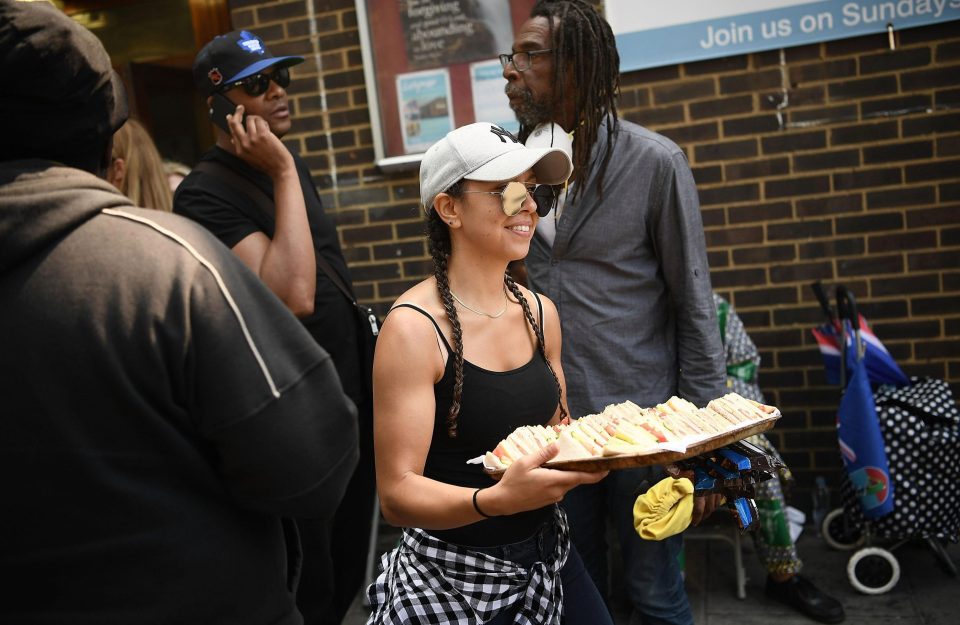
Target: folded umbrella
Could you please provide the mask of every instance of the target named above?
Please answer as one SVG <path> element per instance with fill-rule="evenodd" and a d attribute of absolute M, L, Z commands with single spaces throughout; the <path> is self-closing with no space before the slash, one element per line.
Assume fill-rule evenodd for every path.
<path fill-rule="evenodd" d="M 848 319 L 856 319 L 855 330 L 859 330 L 864 347 L 863 360 L 869 382 L 875 385 L 888 384 L 900 387 L 910 385 L 910 380 L 903 372 L 885 347 L 870 328 L 865 318 L 855 311 L 852 316 L 846 315 Z M 845 370 L 842 376 L 840 371 L 841 353 L 841 334 L 843 334 L 840 322 L 831 311 L 819 283 L 815 283 L 813 288 L 828 318 L 827 323 L 812 329 L 824 360 L 826 379 L 831 384 L 843 385 L 843 380 L 851 378 L 854 364 L 848 357 Z M 840 301 L 848 295 L 852 297 L 852 293 L 840 285 L 837 289 L 838 307 Z M 853 340 L 853 333 L 846 333 L 846 340 L 848 344 Z"/>

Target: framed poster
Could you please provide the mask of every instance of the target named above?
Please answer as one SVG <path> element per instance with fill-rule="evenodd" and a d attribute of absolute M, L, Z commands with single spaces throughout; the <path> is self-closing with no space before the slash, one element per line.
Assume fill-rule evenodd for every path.
<path fill-rule="evenodd" d="M 424 151 L 453 128 L 477 121 L 489 121 L 503 125 L 514 132 L 518 127 L 503 90 L 506 84 L 498 58 L 498 54 L 510 52 L 516 30 L 527 18 L 535 0 L 356 0 L 358 23 L 377 165 L 385 172 L 416 167 Z"/>

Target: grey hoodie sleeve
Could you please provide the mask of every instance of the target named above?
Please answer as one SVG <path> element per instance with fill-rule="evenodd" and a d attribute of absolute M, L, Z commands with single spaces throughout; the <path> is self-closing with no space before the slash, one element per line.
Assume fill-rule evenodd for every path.
<path fill-rule="evenodd" d="M 299 322 L 268 289 L 225 248 L 221 248 L 220 279 L 206 268 L 198 268 L 189 297 L 191 325 L 185 370 L 189 410 L 202 436 L 211 444 L 217 464 L 227 489 L 242 506 L 283 515 L 306 517 L 330 517 L 338 505 L 358 459 L 356 408 L 343 391 L 329 354 L 320 348 Z"/>

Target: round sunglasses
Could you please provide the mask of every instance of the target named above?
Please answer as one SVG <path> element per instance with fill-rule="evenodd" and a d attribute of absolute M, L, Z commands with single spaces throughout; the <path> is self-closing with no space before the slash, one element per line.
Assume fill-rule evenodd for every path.
<path fill-rule="evenodd" d="M 537 207 L 537 213 L 540 217 L 544 217 L 556 207 L 560 193 L 561 186 L 514 181 L 507 183 L 500 191 L 463 191 L 464 195 L 470 193 L 496 195 L 501 196 L 502 208 L 505 215 L 511 217 L 519 213 L 528 194 L 534 199 Z"/>
<path fill-rule="evenodd" d="M 222 91 L 226 91 L 237 86 L 242 86 L 245 92 L 252 97 L 256 97 L 265 93 L 269 88 L 270 81 L 274 82 L 280 87 L 286 89 L 291 82 L 289 67 L 275 68 L 272 73 L 268 74 L 262 72 L 228 84 L 223 87 Z"/>

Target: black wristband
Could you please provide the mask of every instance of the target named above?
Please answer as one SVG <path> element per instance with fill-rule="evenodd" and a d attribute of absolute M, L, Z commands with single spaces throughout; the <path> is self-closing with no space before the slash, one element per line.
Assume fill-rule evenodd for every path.
<path fill-rule="evenodd" d="M 492 518 L 491 516 L 483 512 L 480 508 L 478 504 L 477 497 L 478 493 L 484 489 L 479 488 L 474 491 L 472 496 L 472 500 L 473 506 L 478 514 L 485 518 Z"/>

